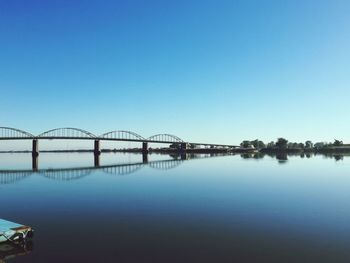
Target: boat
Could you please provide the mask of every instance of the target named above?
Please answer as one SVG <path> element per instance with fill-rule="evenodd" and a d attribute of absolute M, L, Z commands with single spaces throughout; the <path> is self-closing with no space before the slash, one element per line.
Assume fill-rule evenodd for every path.
<path fill-rule="evenodd" d="M 34 234 L 34 231 L 31 227 L 12 222 L 2 219 L 0 219 L 0 243 L 5 242 L 20 243 L 26 240 L 32 239 Z"/>

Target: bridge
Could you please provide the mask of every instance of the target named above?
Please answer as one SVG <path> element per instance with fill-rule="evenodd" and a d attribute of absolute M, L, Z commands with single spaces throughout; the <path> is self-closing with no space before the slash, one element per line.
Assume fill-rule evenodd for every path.
<path fill-rule="evenodd" d="M 102 135 L 96 135 L 88 131 L 82 129 L 69 127 L 59 128 L 52 129 L 41 133 L 37 135 L 34 135 L 26 131 L 10 127 L 0 127 L 0 140 L 32 140 L 32 156 L 39 156 L 39 140 L 54 140 L 58 139 L 79 140 L 89 140 L 94 141 L 94 146 L 93 150 L 95 155 L 100 155 L 101 151 L 100 146 L 100 141 L 113 141 L 136 142 L 141 143 L 143 153 L 147 154 L 149 150 L 148 145 L 151 143 L 176 145 L 180 151 L 185 152 L 190 147 L 197 147 L 201 146 L 215 148 L 236 148 L 239 146 L 233 145 L 215 144 L 191 142 L 185 141 L 177 136 L 170 134 L 158 134 L 145 138 L 135 132 L 123 130 L 116 130 L 101 134 Z"/>

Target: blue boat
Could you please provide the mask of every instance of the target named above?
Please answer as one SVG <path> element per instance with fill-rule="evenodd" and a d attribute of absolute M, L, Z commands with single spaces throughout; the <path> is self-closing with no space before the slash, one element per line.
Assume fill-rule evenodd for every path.
<path fill-rule="evenodd" d="M 3 242 L 21 242 L 32 238 L 34 233 L 33 229 L 31 227 L 19 224 L 12 222 L 6 220 L 0 219 L 0 243 Z"/>

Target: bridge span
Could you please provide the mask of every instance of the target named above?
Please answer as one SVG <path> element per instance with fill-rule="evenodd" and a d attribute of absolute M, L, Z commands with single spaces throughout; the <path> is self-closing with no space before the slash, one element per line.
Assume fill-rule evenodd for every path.
<path fill-rule="evenodd" d="M 100 145 L 100 141 L 113 141 L 136 142 L 140 142 L 142 146 L 142 152 L 147 154 L 149 150 L 149 144 L 151 143 L 175 145 L 181 151 L 185 152 L 189 147 L 193 148 L 201 146 L 215 148 L 236 148 L 240 146 L 232 145 L 191 142 L 185 141 L 177 136 L 170 134 L 158 134 L 145 138 L 135 132 L 123 130 L 116 130 L 101 134 L 102 135 L 96 135 L 88 131 L 82 129 L 69 127 L 59 128 L 52 129 L 41 133 L 38 135 L 34 135 L 26 131 L 10 127 L 0 127 L 0 140 L 32 140 L 32 152 L 33 156 L 39 156 L 39 140 L 54 140 L 58 139 L 79 140 L 89 140 L 94 141 L 94 154 L 98 156 L 101 152 Z"/>

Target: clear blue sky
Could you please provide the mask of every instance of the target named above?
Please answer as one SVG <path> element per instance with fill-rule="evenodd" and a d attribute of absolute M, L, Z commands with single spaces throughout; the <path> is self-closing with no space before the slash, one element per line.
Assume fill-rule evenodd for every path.
<path fill-rule="evenodd" d="M 97 134 L 116 129 L 132 130 L 146 137 L 156 133 L 171 133 L 189 141 L 228 143 L 238 143 L 242 140 L 260 138 L 267 142 L 283 136 L 293 141 L 303 141 L 307 139 L 332 141 L 335 137 L 350 142 L 349 98 L 350 92 L 350 1 L 295 1 L 206 1 L 62 1 L 11 0 L 0 2 L 0 126 L 17 127 L 35 133 L 58 127 L 70 126 L 83 128 Z"/>

